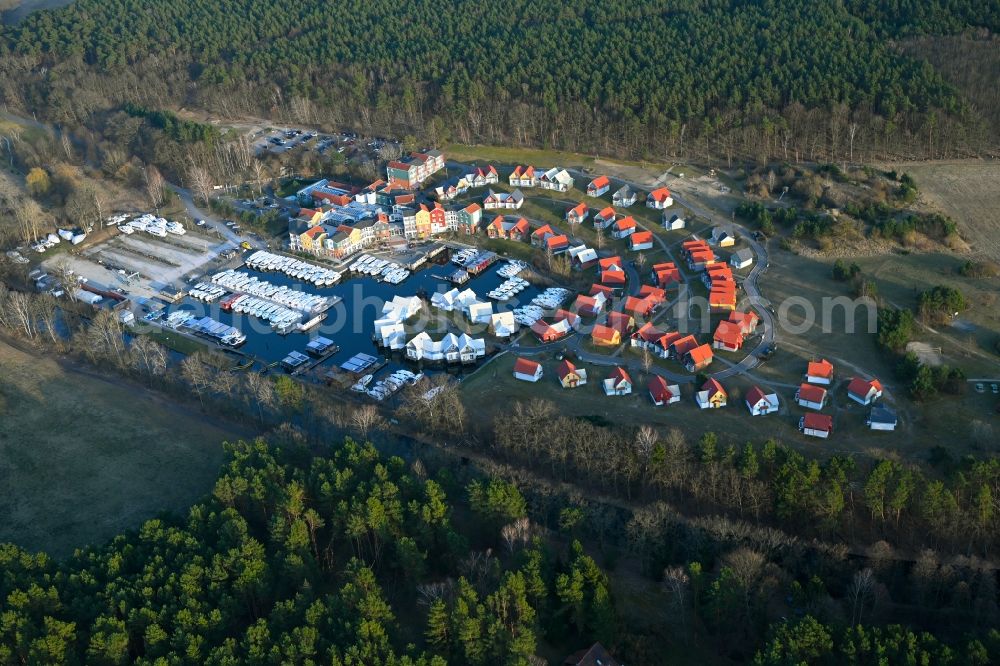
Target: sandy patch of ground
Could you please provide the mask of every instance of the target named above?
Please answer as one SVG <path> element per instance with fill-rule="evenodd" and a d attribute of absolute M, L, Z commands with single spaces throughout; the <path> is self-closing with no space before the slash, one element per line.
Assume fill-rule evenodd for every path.
<path fill-rule="evenodd" d="M 888 168 L 907 172 L 915 178 L 920 192 L 919 205 L 927 209 L 941 212 L 953 218 L 959 225 L 961 234 L 969 244 L 972 253 L 1000 261 L 1000 216 L 997 212 L 1000 208 L 1000 160 L 962 160 L 935 162 L 890 164 Z"/>

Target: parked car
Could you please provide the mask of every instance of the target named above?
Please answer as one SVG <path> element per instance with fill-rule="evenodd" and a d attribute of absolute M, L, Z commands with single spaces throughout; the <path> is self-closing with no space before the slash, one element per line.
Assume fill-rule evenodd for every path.
<path fill-rule="evenodd" d="M 978 393 L 984 393 L 985 391 L 985 387 L 983 383 L 976 383 L 975 386 L 975 391 Z"/>
<path fill-rule="evenodd" d="M 991 383 L 991 392 L 994 394 L 1000 394 L 1000 387 L 997 383 L 993 383 L 992 385 Z"/>

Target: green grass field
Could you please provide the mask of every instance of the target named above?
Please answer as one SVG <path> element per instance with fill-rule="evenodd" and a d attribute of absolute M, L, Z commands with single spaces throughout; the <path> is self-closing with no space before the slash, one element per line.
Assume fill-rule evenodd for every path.
<path fill-rule="evenodd" d="M 242 435 L 207 422 L 203 417 L 130 385 L 68 369 L 51 360 L 27 354 L 0 342 L 0 484 L 5 490 L 0 496 L 0 542 L 12 542 L 29 550 L 44 550 L 55 556 L 65 556 L 82 545 L 100 543 L 125 529 L 136 528 L 144 521 L 164 511 L 182 511 L 211 489 L 223 458 L 222 441 Z"/>

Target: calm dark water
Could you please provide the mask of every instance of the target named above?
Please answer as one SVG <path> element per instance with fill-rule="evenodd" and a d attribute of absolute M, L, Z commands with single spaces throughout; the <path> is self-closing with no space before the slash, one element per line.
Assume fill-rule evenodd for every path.
<path fill-rule="evenodd" d="M 51 9 L 61 7 L 69 4 L 73 0 L 22 0 L 19 6 L 0 15 L 4 24 L 16 24 L 33 11 L 44 9 Z"/>
<path fill-rule="evenodd" d="M 240 328 L 248 338 L 240 350 L 267 362 L 280 361 L 293 350 L 305 353 L 306 344 L 315 337 L 322 336 L 333 340 L 341 350 L 324 362 L 322 366 L 339 365 L 359 352 L 379 356 L 386 356 L 372 341 L 375 320 L 381 317 L 384 303 L 396 296 L 414 296 L 423 290 L 427 297 L 435 292 L 444 292 L 453 288 L 453 284 L 433 277 L 450 274 L 456 267 L 450 264 L 433 265 L 416 272 L 400 285 L 381 283 L 368 276 L 352 278 L 332 287 L 316 288 L 279 273 L 263 273 L 244 268 L 238 270 L 275 284 L 288 286 L 309 293 L 340 297 L 342 301 L 327 311 L 327 317 L 322 323 L 306 332 L 295 332 L 282 336 L 273 331 L 265 322 L 243 314 L 223 312 L 217 303 L 207 304 L 187 297 L 167 310 L 189 310 L 200 316 L 209 316 L 218 321 Z M 541 291 L 532 286 L 520 293 L 517 298 L 502 304 L 489 300 L 486 294 L 504 281 L 496 272 L 505 262 L 493 264 L 484 274 L 471 279 L 458 289 L 470 288 L 477 293 L 479 300 L 493 303 L 494 311 L 510 310 L 528 302 Z M 408 367 L 400 352 L 396 352 L 389 363 L 390 368 Z M 432 322 L 429 327 L 432 338 L 439 339 L 442 333 L 437 333 L 437 324 Z M 485 336 L 485 326 L 469 329 L 476 337 Z M 429 305 L 424 309 L 432 316 L 438 311 Z M 456 334 L 463 332 L 452 327 Z M 466 320 L 459 314 L 459 321 Z"/>

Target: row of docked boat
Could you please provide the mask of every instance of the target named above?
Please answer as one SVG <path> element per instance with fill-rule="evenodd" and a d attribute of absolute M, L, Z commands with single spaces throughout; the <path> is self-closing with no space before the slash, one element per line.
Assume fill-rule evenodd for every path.
<path fill-rule="evenodd" d="M 464 264 L 478 254 L 478 250 L 474 248 L 467 248 L 454 253 L 451 257 L 450 261 L 454 264 L 460 266 L 464 266 Z"/>
<path fill-rule="evenodd" d="M 174 311 L 169 314 L 164 321 L 165 326 L 176 329 L 186 329 L 195 334 L 210 338 L 226 346 L 235 347 L 241 345 L 246 341 L 246 337 L 240 329 L 217 321 L 209 317 L 196 317 L 193 313 L 186 311 Z"/>
<path fill-rule="evenodd" d="M 399 284 L 410 276 L 411 272 L 396 263 L 365 254 L 360 257 L 348 267 L 351 272 L 371 276 L 378 280 L 392 284 Z"/>
<path fill-rule="evenodd" d="M 198 282 L 189 292 L 189 296 L 197 300 L 209 303 L 218 300 L 228 292 L 221 287 L 202 282 Z"/>
<path fill-rule="evenodd" d="M 341 273 L 334 270 L 306 262 L 296 258 L 276 254 L 263 250 L 257 250 L 244 259 L 246 266 L 254 270 L 280 272 L 293 278 L 313 284 L 318 287 L 328 287 L 337 283 L 341 278 Z"/>
<path fill-rule="evenodd" d="M 512 311 L 516 322 L 523 326 L 531 326 L 544 316 L 544 309 L 536 305 L 527 305 L 519 308 L 516 308 Z"/>
<path fill-rule="evenodd" d="M 255 276 L 229 269 L 212 276 L 212 282 L 228 289 L 267 299 L 281 305 L 304 312 L 313 314 L 325 311 L 331 305 L 330 298 L 295 290 L 285 286 L 272 284 Z"/>
<path fill-rule="evenodd" d="M 568 289 L 556 287 L 550 287 L 533 299 L 530 303 L 545 308 L 552 309 L 560 307 L 571 293 Z"/>
<path fill-rule="evenodd" d="M 511 259 L 503 266 L 498 269 L 497 273 L 500 277 L 509 278 L 516 276 L 527 267 L 527 263 L 520 260 Z"/>
<path fill-rule="evenodd" d="M 302 320 L 302 313 L 254 296 L 243 294 L 234 299 L 228 306 L 234 312 L 251 316 L 267 321 L 277 330 L 287 330 Z"/>
<path fill-rule="evenodd" d="M 529 286 L 529 283 L 524 279 L 516 277 L 511 277 L 487 294 L 490 298 L 500 301 L 505 301 L 509 300 Z"/>
<path fill-rule="evenodd" d="M 357 392 L 362 392 L 375 399 L 381 401 L 402 389 L 406 384 L 415 384 L 423 377 L 423 373 L 414 373 L 408 370 L 400 369 L 383 379 L 373 383 L 373 375 L 366 375 L 350 388 Z"/>

